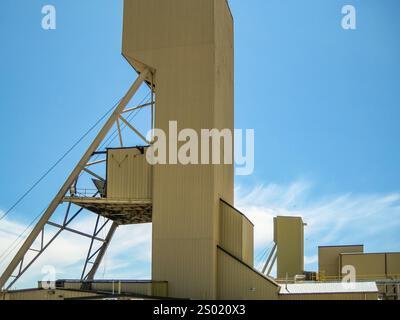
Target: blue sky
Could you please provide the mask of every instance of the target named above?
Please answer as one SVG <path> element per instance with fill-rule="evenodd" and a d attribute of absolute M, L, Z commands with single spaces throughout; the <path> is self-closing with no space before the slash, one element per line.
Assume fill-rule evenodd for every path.
<path fill-rule="evenodd" d="M 256 133 L 256 153 L 255 172 L 252 176 L 236 178 L 236 202 L 256 223 L 257 257 L 271 241 L 271 217 L 277 214 L 303 215 L 309 224 L 306 231 L 306 255 L 309 269 L 315 269 L 317 245 L 353 242 L 365 244 L 368 251 L 400 251 L 400 236 L 398 232 L 400 221 L 400 151 L 399 144 L 400 90 L 399 85 L 400 63 L 400 21 L 396 15 L 400 8 L 399 0 L 230 0 L 235 22 L 235 127 L 240 128 L 254 128 Z M 100 117 L 122 96 L 136 76 L 121 54 L 122 0 L 50 1 L 3 0 L 0 15 L 0 104 L 2 151 L 0 161 L 0 210 L 4 211 Z M 0 221 L 0 234 L 4 248 L 11 237 L 10 228 L 19 228 L 30 222 L 47 204 L 90 141 L 91 135 L 4 221 Z M 122 266 L 107 274 L 145 277 L 149 275 L 148 255 L 144 252 L 134 265 L 128 261 L 134 254 L 120 253 L 113 256 Z M 57 31 L 44 31 L 41 27 L 41 7 L 51 3 L 57 8 Z M 342 30 L 341 25 L 341 8 L 348 3 L 357 9 L 357 30 Z M 134 231 L 144 235 L 147 245 L 129 241 L 129 232 L 124 240 L 132 251 L 149 247 L 146 228 Z M 128 272 L 134 267 L 137 273 Z"/>

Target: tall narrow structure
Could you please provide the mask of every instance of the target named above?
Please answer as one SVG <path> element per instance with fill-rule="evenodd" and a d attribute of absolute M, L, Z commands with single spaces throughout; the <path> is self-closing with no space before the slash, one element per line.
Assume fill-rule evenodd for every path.
<path fill-rule="evenodd" d="M 231 143 L 234 122 L 233 89 L 234 80 L 233 19 L 226 0 L 124 0 L 123 54 L 139 75 L 113 110 L 82 157 L 69 175 L 0 277 L 0 297 L 11 299 L 22 292 L 8 292 L 63 231 L 88 239 L 88 248 L 80 280 L 58 280 L 51 291 L 44 288 L 49 284 L 43 282 L 40 289 L 23 293 L 25 297 L 42 297 L 46 299 L 61 299 L 72 296 L 82 297 L 91 292 L 95 298 L 107 292 L 114 297 L 114 283 L 118 281 L 118 291 L 128 296 L 234 300 L 263 299 L 309 299 L 313 292 L 318 297 L 337 297 L 339 293 L 349 294 L 336 286 L 334 291 L 326 292 L 325 284 L 311 291 L 307 284 L 281 285 L 268 276 L 277 257 L 278 278 L 292 277 L 304 272 L 303 223 L 301 218 L 279 217 L 275 219 L 275 244 L 262 273 L 254 268 L 254 225 L 247 217 L 233 206 L 234 174 L 233 161 L 222 164 L 233 157 L 232 150 L 226 147 L 225 142 Z M 95 280 L 96 273 L 115 234 L 120 226 L 152 222 L 152 280 L 145 281 Z M 158 141 L 143 135 L 135 125 L 138 112 L 146 107 L 151 129 L 162 129 L 168 136 L 168 164 L 149 164 L 148 153 Z M 194 140 L 193 130 L 199 138 L 199 161 L 186 165 L 177 160 L 177 150 L 190 139 Z M 367 284 L 345 297 L 376 297 L 376 284 Z M 92 233 L 81 229 L 77 220 L 82 212 L 94 214 Z M 388 275 L 395 273 L 398 262 L 397 255 L 385 254 Z M 149 99 L 134 106 L 129 105 L 140 88 L 147 90 Z M 142 145 L 133 145 L 132 132 L 141 140 Z M 191 129 L 178 137 L 178 130 Z M 215 153 L 219 142 L 219 162 Z M 339 259 L 354 259 L 350 256 Z"/>
<path fill-rule="evenodd" d="M 62 232 L 71 232 L 91 240 L 78 286 L 86 290 L 96 287 L 95 275 L 110 243 L 119 226 L 152 222 L 152 280 L 145 284 L 129 283 L 130 292 L 139 294 L 158 295 L 180 298 L 203 299 L 278 299 L 279 284 L 254 269 L 254 227 L 250 220 L 233 206 L 234 173 L 232 149 L 226 147 L 225 142 L 231 143 L 234 122 L 233 89 L 234 74 L 233 35 L 233 20 L 226 0 L 125 0 L 124 10 L 123 55 L 140 75 L 115 109 L 83 156 L 69 176 L 0 278 L 0 288 L 9 289 L 42 254 Z M 168 164 L 149 164 L 146 154 L 157 141 L 147 139 L 131 122 L 135 120 L 136 111 L 150 106 L 151 127 L 163 130 L 168 136 Z M 194 130 L 199 138 L 199 161 L 186 165 L 178 161 L 176 153 L 187 137 L 177 138 L 177 131 L 189 128 L 192 135 Z M 83 210 L 96 214 L 93 233 L 89 234 L 70 226 Z M 144 82 L 149 89 L 150 102 L 133 107 L 127 106 Z M 132 146 L 131 136 L 127 142 L 122 133 L 125 127 L 131 130 L 145 143 L 140 146 Z M 90 176 L 96 188 L 93 193 L 88 194 L 84 188 Z M 58 232 L 47 242 L 48 227 L 58 228 Z M 110 147 L 110 143 L 118 137 L 119 145 Z M 62 222 L 56 223 L 50 219 L 63 217 Z M 33 259 L 27 259 L 30 252 L 35 252 Z M 217 159 L 218 143 L 220 159 Z M 102 230 L 107 236 L 100 237 Z"/>
<path fill-rule="evenodd" d="M 145 66 L 154 69 L 154 81 L 157 103 L 156 110 L 155 127 L 169 133 L 169 121 L 177 121 L 178 130 L 189 128 L 194 129 L 200 137 L 202 129 L 233 129 L 233 20 L 227 2 L 223 0 L 126 0 L 124 10 L 123 55 L 139 73 Z M 203 299 L 215 299 L 217 295 L 217 247 L 219 235 L 219 218 L 220 198 L 233 204 L 233 165 L 178 165 L 158 165 L 154 166 L 152 280 L 168 281 L 169 295 L 175 297 L 187 297 Z"/>
<path fill-rule="evenodd" d="M 277 278 L 283 280 L 287 278 L 291 280 L 297 275 L 303 275 L 304 271 L 304 224 L 302 218 L 298 217 L 284 217 L 280 216 L 275 218 L 274 219 L 274 240 L 277 250 Z"/>

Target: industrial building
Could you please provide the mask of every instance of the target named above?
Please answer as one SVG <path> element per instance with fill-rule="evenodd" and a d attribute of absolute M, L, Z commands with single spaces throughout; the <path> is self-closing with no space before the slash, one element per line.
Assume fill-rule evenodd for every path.
<path fill-rule="evenodd" d="M 0 278 L 0 286 L 6 290 L 0 296 L 3 300 L 34 299 L 62 300 L 75 298 L 84 299 L 211 299 L 300 300 L 317 299 L 377 300 L 379 294 L 375 274 L 382 275 L 382 280 L 400 275 L 398 254 L 360 255 L 361 247 L 320 249 L 320 273 L 311 275 L 304 271 L 304 221 L 298 217 L 277 217 L 274 221 L 274 247 L 262 273 L 254 268 L 254 224 L 234 206 L 234 164 L 182 165 L 149 165 L 145 155 L 152 143 L 129 122 L 127 116 L 132 111 L 147 107 L 151 109 L 151 126 L 169 132 L 169 121 L 177 121 L 180 128 L 191 128 L 198 133 L 203 129 L 234 129 L 234 34 L 233 18 L 226 0 L 125 0 L 122 54 L 139 75 L 137 79 L 98 134 Z M 73 232 L 92 239 L 80 280 L 57 280 L 55 288 L 46 288 L 46 284 L 40 283 L 37 289 L 14 291 L 9 290 L 54 240 L 43 241 L 47 225 L 58 228 L 60 232 Z M 96 273 L 107 249 L 120 225 L 152 223 L 152 279 L 148 281 L 120 280 L 96 280 Z M 70 222 L 78 217 L 83 209 L 107 220 L 103 226 L 97 219 L 93 234 L 86 234 L 72 228 Z M 366 276 L 365 281 L 349 285 L 341 282 L 341 267 L 346 264 L 353 264 Z M 131 108 L 128 104 L 142 84 L 151 92 L 151 103 Z M 122 140 L 121 123 L 144 141 L 143 146 L 127 146 Z M 83 173 L 92 179 L 98 191 L 90 195 L 78 193 Z M 120 142 L 120 147 L 101 149 L 102 143 L 112 128 L 116 128 Z M 66 207 L 64 223 L 58 224 L 49 220 L 62 204 Z M 105 165 L 105 177 L 93 169 L 98 165 Z M 278 278 L 271 277 L 271 271 L 276 261 Z M 26 257 L 30 250 L 38 254 L 27 262 Z M 100 238 L 100 230 L 108 229 L 106 238 Z M 336 277 L 335 281 L 325 281 L 329 276 Z M 98 247 L 93 246 L 96 241 L 102 244 Z M 77 208 L 77 213 L 73 215 L 72 208 Z M 33 245 L 39 241 L 39 249 Z"/>
<path fill-rule="evenodd" d="M 400 253 L 364 253 L 364 245 L 346 245 L 344 246 L 322 246 L 318 248 L 319 273 L 318 271 L 319 280 L 327 282 L 341 280 L 346 272 L 343 271 L 349 266 L 354 269 L 357 281 L 372 281 L 376 283 L 378 287 L 380 297 L 384 299 L 392 299 L 399 300 L 400 296 Z"/>

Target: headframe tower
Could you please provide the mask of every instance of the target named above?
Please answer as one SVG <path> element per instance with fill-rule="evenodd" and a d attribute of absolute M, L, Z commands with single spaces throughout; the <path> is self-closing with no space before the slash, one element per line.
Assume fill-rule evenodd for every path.
<path fill-rule="evenodd" d="M 168 1 L 152 0 L 126 0 L 125 4 L 124 21 L 123 54 L 136 69 L 141 70 L 145 65 L 155 69 L 155 82 L 157 103 L 156 116 L 156 127 L 168 132 L 170 121 L 177 121 L 179 129 L 190 128 L 201 134 L 201 129 L 233 129 L 233 21 L 227 2 L 223 0 L 172 0 Z M 233 204 L 233 165 L 211 165 L 159 165 L 154 168 L 153 221 L 153 251 L 152 272 L 153 280 L 165 280 L 169 282 L 169 292 L 174 297 L 216 298 L 216 289 L 218 222 L 219 203 L 220 197 Z"/>
<path fill-rule="evenodd" d="M 211 156 L 208 163 L 186 165 L 175 163 L 150 165 L 146 160 L 145 152 L 155 141 L 149 141 L 130 121 L 128 115 L 139 109 L 151 108 L 151 127 L 163 130 L 168 136 L 171 121 L 176 122 L 178 130 L 190 128 L 200 137 L 203 129 L 229 130 L 233 133 L 234 119 L 234 54 L 233 19 L 227 0 L 124 0 L 123 44 L 122 54 L 140 75 L 118 105 L 52 201 L 3 274 L 0 278 L 0 288 L 10 288 L 63 231 L 73 232 L 91 240 L 81 278 L 82 286 L 93 279 L 114 234 L 120 225 L 144 223 L 152 223 L 152 280 L 168 282 L 168 296 L 177 298 L 210 299 L 277 299 L 278 284 L 253 268 L 254 235 L 252 222 L 233 207 L 234 195 L 234 164 L 212 164 Z M 71 225 L 83 209 L 97 215 L 92 235 L 75 229 Z M 150 90 L 151 102 L 133 107 L 127 106 L 142 84 Z M 83 175 L 89 175 L 94 181 L 98 191 L 91 195 L 77 193 Z M 127 147 L 122 138 L 122 125 L 135 134 L 145 143 L 138 147 Z M 119 137 L 120 147 L 102 149 L 105 139 L 113 128 Z M 55 223 L 50 220 L 63 204 L 66 209 L 62 223 Z M 48 225 L 59 230 L 49 239 L 45 236 Z M 101 230 L 108 230 L 105 238 L 100 237 Z M 106 169 L 95 171 L 98 165 L 105 165 Z M 27 260 L 28 252 L 34 252 L 33 258 Z M 99 217 L 106 219 L 105 223 L 100 223 Z M 221 143 L 222 154 L 226 152 Z"/>

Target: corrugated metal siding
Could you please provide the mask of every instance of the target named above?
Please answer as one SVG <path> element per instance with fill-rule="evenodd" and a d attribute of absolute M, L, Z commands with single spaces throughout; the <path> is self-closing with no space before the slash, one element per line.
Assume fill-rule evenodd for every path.
<path fill-rule="evenodd" d="M 400 253 L 387 253 L 387 275 L 391 277 L 396 277 L 394 278 L 400 279 Z"/>
<path fill-rule="evenodd" d="M 81 282 L 65 282 L 63 288 L 66 289 L 80 290 L 81 288 L 81 284 L 82 286 Z"/>
<path fill-rule="evenodd" d="M 148 163 L 144 154 L 141 154 L 139 150 L 132 148 L 127 148 L 123 149 L 109 149 L 107 157 L 107 197 L 111 199 L 122 199 L 127 200 L 137 199 L 139 200 L 152 199 L 152 168 Z"/>
<path fill-rule="evenodd" d="M 221 130 L 227 128 L 233 129 L 234 119 L 234 56 L 233 52 L 234 40 L 234 33 L 232 19 L 227 2 L 218 0 L 220 1 L 214 1 L 215 53 L 215 64 L 214 68 L 215 82 L 215 96 L 214 100 L 215 108 L 215 123 L 214 128 Z M 220 165 L 214 167 L 215 175 L 214 180 L 216 184 L 216 196 L 225 200 L 234 205 L 234 165 Z M 221 143 L 221 157 L 226 154 L 222 144 Z M 233 147 L 231 156 L 233 158 Z"/>
<path fill-rule="evenodd" d="M 119 292 L 119 288 L 121 291 L 121 293 L 131 293 L 140 295 L 151 296 L 152 294 L 152 284 L 150 283 L 126 283 L 122 282 L 120 283 L 117 281 L 113 283 L 108 283 L 96 282 L 92 284 L 92 290 L 94 291 L 113 292 Z M 114 285 L 114 290 L 113 288 Z"/>
<path fill-rule="evenodd" d="M 222 54 L 231 60 L 227 64 L 233 65 L 233 46 L 227 45 L 216 51 L 216 28 L 222 33 L 231 33 L 233 28 L 229 12 L 225 6 L 225 11 L 215 10 L 216 0 L 174 0 L 170 1 L 148 0 L 130 0 L 124 2 L 124 21 L 123 52 L 132 65 L 139 65 L 138 61 L 155 69 L 156 101 L 156 127 L 169 133 L 169 121 L 178 121 L 178 129 L 191 128 L 200 134 L 202 129 L 223 128 L 233 128 L 233 80 L 228 81 L 221 94 L 217 98 L 216 81 L 226 81 L 224 65 L 215 63 L 223 60 Z M 224 197 L 233 201 L 233 166 L 197 165 L 184 166 L 180 165 L 158 165 L 154 166 L 152 280 L 169 281 L 169 296 L 185 298 L 216 299 L 216 272 L 217 268 L 216 245 L 218 240 L 219 198 Z M 222 38 L 233 39 L 233 34 L 223 34 Z M 223 27 L 227 25 L 230 20 L 230 29 Z M 216 72 L 220 72 L 221 76 L 217 77 Z"/>
<path fill-rule="evenodd" d="M 220 249 L 218 249 L 218 299 L 227 300 L 276 300 L 278 296 L 279 285 L 278 285 L 267 279 L 258 273 Z"/>
<path fill-rule="evenodd" d="M 225 203 L 221 201 L 220 232 L 220 244 L 223 248 L 231 253 L 240 259 L 243 259 L 243 219 L 242 215 L 238 213 L 232 208 Z"/>
<path fill-rule="evenodd" d="M 298 217 L 276 217 L 274 221 L 277 249 L 277 275 L 278 279 L 286 279 L 286 274 L 289 278 L 293 278 L 296 275 L 301 275 L 304 271 L 304 237 L 303 232 L 304 228 L 302 219 Z"/>
<path fill-rule="evenodd" d="M 243 218 L 243 260 L 244 262 L 252 267 L 254 266 L 254 228 L 253 224 L 249 222 L 246 218 Z"/>
<path fill-rule="evenodd" d="M 341 262 L 340 270 L 345 266 L 349 265 L 355 267 L 357 280 L 373 280 L 382 279 L 386 278 L 386 255 L 383 253 L 378 253 L 376 254 L 341 254 L 340 258 Z"/>
<path fill-rule="evenodd" d="M 166 282 L 153 282 L 152 285 L 152 296 L 159 297 L 168 297 L 168 283 Z"/>
<path fill-rule="evenodd" d="M 97 291 L 114 292 L 119 292 L 121 289 L 121 293 L 125 293 L 141 295 L 163 297 L 167 297 L 168 293 L 168 284 L 165 282 L 121 282 L 115 281 L 114 283 L 97 281 L 92 284 L 92 290 Z"/>
<path fill-rule="evenodd" d="M 98 295 L 95 293 L 78 291 L 58 290 L 48 290 L 37 289 L 33 290 L 26 290 L 7 293 L 5 295 L 5 300 L 62 300 L 70 298 L 74 298 L 93 297 Z"/>
<path fill-rule="evenodd" d="M 254 226 L 246 217 L 233 207 L 226 203 L 225 201 L 221 201 L 220 208 L 220 235 L 219 242 L 220 246 L 247 264 L 253 267 L 254 263 Z"/>
<path fill-rule="evenodd" d="M 118 293 L 120 289 L 122 293 L 135 294 L 140 295 L 162 297 L 168 297 L 168 282 L 136 281 L 105 281 L 97 280 L 91 283 L 91 291 L 105 292 L 110 293 Z M 82 282 L 78 281 L 65 281 L 63 289 L 69 289 L 80 290 L 81 288 Z"/>
<path fill-rule="evenodd" d="M 206 299 L 212 295 L 215 283 L 210 283 L 215 279 L 208 273 L 211 272 L 210 265 L 216 255 L 213 249 L 217 250 L 213 240 L 188 239 L 174 239 L 167 241 L 157 241 L 153 246 L 153 252 L 159 250 L 162 254 L 153 255 L 152 264 L 159 266 L 159 271 L 158 275 L 164 270 L 163 274 L 157 278 L 153 275 L 154 280 L 168 279 L 168 293 L 170 297 L 201 299 Z M 175 254 L 168 255 L 165 253 L 172 253 L 175 249 Z"/>
<path fill-rule="evenodd" d="M 353 246 L 341 246 L 319 247 L 318 250 L 318 267 L 321 279 L 322 280 L 326 279 L 327 280 L 335 280 L 340 279 L 341 275 L 339 263 L 339 256 L 341 253 L 362 252 L 364 251 L 364 247 L 361 245 L 355 245 Z"/>
<path fill-rule="evenodd" d="M 77 298 L 92 297 L 98 296 L 98 294 L 90 292 L 85 292 L 71 291 L 63 290 L 59 290 L 56 292 L 60 295 L 58 296 L 63 296 L 63 299 Z"/>
<path fill-rule="evenodd" d="M 184 166 L 180 165 L 159 165 L 154 168 L 153 242 L 152 279 L 169 282 L 169 296 L 183 298 L 214 299 L 216 295 L 216 240 L 218 209 L 213 165 Z M 213 66 L 214 51 L 211 45 L 162 49 L 162 62 L 157 67 L 157 127 L 167 132 L 169 120 L 177 120 L 180 128 L 192 128 L 199 132 L 204 128 L 214 127 L 213 118 L 214 71 Z M 210 2 L 206 0 L 203 6 L 197 1 L 185 1 L 193 5 L 189 15 L 194 15 L 195 2 L 203 8 L 199 12 L 201 19 L 208 19 L 201 14 Z M 171 22 L 179 20 L 178 16 L 172 15 Z M 144 15 L 142 24 L 146 25 L 148 16 Z M 173 5 L 169 10 L 175 10 Z"/>

